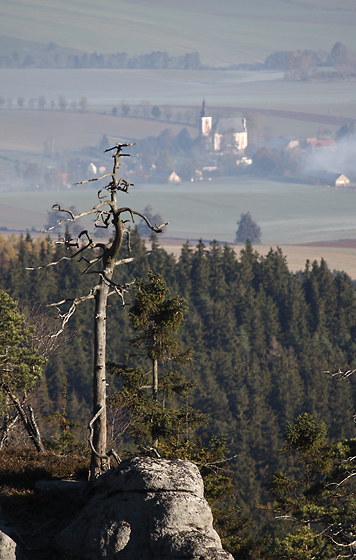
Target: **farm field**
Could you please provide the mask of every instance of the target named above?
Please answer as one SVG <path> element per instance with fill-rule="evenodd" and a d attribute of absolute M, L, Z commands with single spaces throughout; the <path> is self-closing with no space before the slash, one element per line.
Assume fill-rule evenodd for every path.
<path fill-rule="evenodd" d="M 356 239 L 349 242 L 326 242 L 322 244 L 312 244 L 298 245 L 290 244 L 254 245 L 254 249 L 261 255 L 265 255 L 269 252 L 271 248 L 275 250 L 279 247 L 285 257 L 289 269 L 293 272 L 304 270 L 307 259 L 312 263 L 315 261 L 319 262 L 323 258 L 327 263 L 331 270 L 345 271 L 352 279 L 356 280 Z M 172 253 L 177 259 L 180 255 L 182 243 L 176 240 L 161 238 L 160 243 L 168 253 Z M 242 249 L 241 245 L 233 245 L 236 254 L 239 255 Z M 194 248 L 194 242 L 190 245 Z"/>
<path fill-rule="evenodd" d="M 50 139 L 55 152 L 67 150 L 76 151 L 88 146 L 94 146 L 98 145 L 104 134 L 113 138 L 115 142 L 144 138 L 148 136 L 157 136 L 168 127 L 167 123 L 158 121 L 130 118 L 116 117 L 91 113 L 63 113 L 55 111 L 10 111 L 2 110 L 0 114 L 0 125 L 2 132 L 0 139 L 0 151 L 9 152 L 19 152 L 31 154 L 43 154 L 45 141 Z M 168 124 L 174 136 L 182 129 L 182 125 Z M 197 128 L 187 126 L 190 136 L 195 137 L 197 133 Z"/>
<path fill-rule="evenodd" d="M 205 95 L 211 104 L 233 104 L 237 102 L 237 88 L 247 87 L 247 96 L 251 93 L 248 87 L 255 83 L 279 80 L 284 76 L 281 72 L 263 71 L 246 71 L 140 70 L 72 69 L 0 69 L 1 95 L 6 99 L 12 98 L 15 106 L 17 97 L 21 95 L 26 100 L 43 95 L 48 102 L 57 100 L 59 95 L 65 96 L 69 102 L 78 100 L 83 96 L 87 97 L 90 108 L 108 110 L 125 100 L 130 104 L 137 104 L 144 100 L 157 104 L 200 105 Z M 240 97 L 245 102 L 248 97 Z"/>
<path fill-rule="evenodd" d="M 97 146 L 104 134 L 114 141 L 129 141 L 148 136 L 157 136 L 168 126 L 176 135 L 184 125 L 150 119 L 113 117 L 110 110 L 116 106 L 120 116 L 123 101 L 133 107 L 142 104 L 173 107 L 182 113 L 182 124 L 185 111 L 196 115 L 204 98 L 208 109 L 227 109 L 231 116 L 243 115 L 248 111 L 258 114 L 259 134 L 292 137 L 316 136 L 320 125 L 326 136 L 333 137 L 340 125 L 356 118 L 356 82 L 291 82 L 283 79 L 283 73 L 221 70 L 136 70 L 0 69 L 0 94 L 6 101 L 0 111 L 2 186 L 9 189 L 11 178 L 6 176 L 8 160 L 34 161 L 44 153 L 44 145 L 49 142 L 56 157 L 66 150 L 79 153 L 84 147 Z M 36 0 L 15 0 L 0 6 L 0 54 L 11 54 L 17 50 L 16 39 L 27 50 L 45 49 L 48 42 L 87 52 L 128 52 L 130 56 L 160 50 L 176 55 L 198 50 L 203 63 L 223 67 L 231 63 L 260 62 L 274 51 L 297 49 L 330 50 L 335 42 L 340 41 L 356 51 L 356 11 L 353 0 L 316 0 L 312 2 L 277 0 L 255 0 L 245 3 L 223 0 L 218 5 L 211 0 L 182 1 L 178 4 L 156 0 L 121 0 L 119 10 L 117 0 L 104 0 L 99 4 L 91 0 Z M 161 240 L 162 244 L 178 246 L 187 239 L 233 243 L 240 213 L 249 211 L 262 228 L 262 251 L 277 245 L 288 248 L 290 266 L 301 268 L 296 259 L 306 251 L 312 255 L 328 250 L 334 263 L 345 252 L 345 257 L 336 268 L 351 266 L 353 248 L 301 246 L 306 244 L 356 238 L 355 208 L 356 192 L 262 180 L 246 176 L 173 186 L 149 184 L 137 185 L 129 196 L 129 204 L 141 211 L 148 204 L 171 223 Z M 55 202 L 81 209 L 95 205 L 97 191 L 80 187 L 58 192 L 0 192 L 0 227 L 18 231 L 40 230 L 47 221 L 47 212 Z M 88 102 L 88 112 L 57 111 L 59 95 L 65 97 L 69 107 L 85 96 Z M 41 96 L 47 100 L 45 110 L 34 111 L 27 108 Z M 196 126 L 187 127 L 192 138 L 197 134 Z M 20 110 L 16 101 L 24 97 L 24 109 Z M 57 165 L 59 160 L 48 160 L 46 166 Z M 298 245 L 296 256 L 290 248 Z M 49 110 L 52 101 L 56 110 Z"/>
<path fill-rule="evenodd" d="M 49 107 L 50 101 L 57 102 L 59 95 L 63 95 L 69 104 L 73 101 L 78 102 L 81 97 L 87 97 L 89 111 L 111 111 L 113 106 L 121 106 L 123 99 L 132 106 L 146 100 L 153 105 L 178 105 L 182 107 L 201 106 L 202 100 L 206 99 L 207 106 L 262 108 L 328 115 L 347 119 L 356 118 L 356 110 L 354 100 L 356 96 L 356 81 L 338 82 L 297 82 L 284 80 L 282 72 L 252 71 L 209 71 L 139 70 L 96 70 L 10 69 L 0 69 L 0 94 L 6 99 L 12 99 L 12 108 L 16 109 L 16 99 L 21 95 L 26 102 L 44 95 Z"/>
<path fill-rule="evenodd" d="M 158 135 L 168 126 L 176 135 L 183 125 L 145 119 L 113 117 L 111 113 L 112 106 L 120 107 L 124 98 L 131 105 L 140 104 L 144 99 L 152 105 L 176 105 L 182 114 L 193 109 L 196 114 L 200 110 L 202 99 L 206 99 L 207 107 L 229 107 L 230 115 L 242 115 L 249 111 L 259 114 L 260 133 L 279 136 L 298 137 L 316 136 L 319 126 L 323 126 L 331 137 L 343 122 L 356 118 L 356 82 L 334 83 L 319 83 L 289 82 L 281 79 L 281 74 L 262 72 L 207 72 L 75 70 L 0 70 L 0 91 L 6 99 L 13 99 L 12 109 L 4 108 L 0 111 L 0 123 L 1 129 L 0 150 L 4 152 L 12 151 L 33 154 L 42 154 L 45 142 L 50 138 L 55 152 L 65 150 L 79 150 L 86 146 L 97 145 L 104 134 L 117 139 L 131 139 Z M 26 101 L 45 95 L 48 107 L 51 100 L 57 101 L 59 95 L 64 95 L 69 103 L 87 96 L 89 109 L 87 113 L 52 110 L 34 111 L 16 108 L 16 99 L 20 94 Z M 195 127 L 188 127 L 191 136 L 195 137 L 197 131 Z M 278 112 L 287 111 L 283 119 Z"/>
<path fill-rule="evenodd" d="M 212 0 L 181 0 L 178 4 L 161 0 L 104 0 L 99 3 L 92 0 L 59 0 L 45 1 L 12 0 L 11 2 L 3 2 L 0 11 L 0 34 L 29 41 L 45 43 L 54 42 L 61 45 L 90 52 L 110 52 L 125 51 L 132 55 L 166 49 L 172 55 L 195 51 L 200 52 L 203 63 L 223 66 L 230 63 L 261 62 L 269 54 L 277 50 L 306 49 L 330 49 L 334 43 L 341 40 L 350 48 L 356 49 L 356 39 L 355 34 L 356 14 L 353 0 L 340 0 L 336 3 L 331 0 L 313 0 L 313 2 L 276 0 L 255 0 L 251 2 L 234 2 L 223 0 L 217 3 Z"/>
<path fill-rule="evenodd" d="M 156 185 L 143 186 L 133 189 L 129 197 L 129 204 L 134 208 L 142 211 L 147 204 L 151 204 L 154 210 L 171 222 L 166 231 L 159 239 L 161 246 L 178 257 L 183 243 L 189 239 L 193 247 L 201 237 L 207 246 L 213 238 L 230 244 L 238 254 L 242 247 L 234 245 L 236 222 L 241 212 L 250 211 L 261 227 L 263 244 L 255 247 L 259 254 L 265 255 L 271 248 L 281 247 L 290 269 L 295 272 L 304 268 L 307 258 L 312 262 L 324 258 L 331 269 L 343 270 L 356 280 L 356 224 L 354 216 L 356 193 L 296 185 L 287 185 L 264 181 L 259 183 L 243 179 L 237 181 L 226 181 L 220 184 L 186 185 L 175 187 Z M 6 193 L 0 194 L 0 227 L 20 231 L 32 230 L 31 235 L 36 236 L 47 220 L 47 213 L 53 203 L 60 203 L 64 206 L 76 205 L 78 209 L 91 208 L 96 202 L 96 190 L 79 188 L 64 192 Z M 349 242 L 339 242 L 338 239 L 353 239 Z M 1 235 L 8 235 L 10 231 L 0 231 Z M 91 227 L 89 220 L 84 225 Z"/>
<path fill-rule="evenodd" d="M 296 244 L 356 238 L 356 222 L 355 217 L 356 193 L 351 190 L 338 190 L 315 186 L 278 182 L 241 176 L 234 178 L 224 178 L 205 182 L 183 183 L 175 186 L 163 184 L 143 184 L 134 186 L 128 195 L 123 194 L 124 204 L 141 211 L 150 203 L 155 213 L 161 214 L 162 218 L 171 222 L 164 237 L 182 240 L 216 240 L 229 243 L 234 243 L 237 221 L 242 213 L 250 211 L 253 218 L 261 227 L 263 244 L 269 245 L 282 244 Z M 77 186 L 66 191 L 46 192 L 0 193 L 0 227 L 6 227 L 11 230 L 41 229 L 47 218 L 47 212 L 55 202 L 65 206 L 75 205 L 80 211 L 91 207 L 96 203 L 96 190 Z M 21 218 L 17 215 L 21 209 Z"/>

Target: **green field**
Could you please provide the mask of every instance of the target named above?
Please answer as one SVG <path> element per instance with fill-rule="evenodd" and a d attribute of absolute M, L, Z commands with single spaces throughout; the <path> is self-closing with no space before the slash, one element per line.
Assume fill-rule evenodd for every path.
<path fill-rule="evenodd" d="M 87 51 L 108 52 L 127 51 L 130 55 L 150 52 L 156 50 L 166 50 L 172 55 L 198 51 L 204 64 L 224 65 L 234 63 L 262 61 L 269 54 L 277 50 L 304 49 L 330 49 L 335 42 L 342 41 L 350 48 L 356 49 L 356 36 L 354 32 L 356 21 L 355 0 L 313 0 L 309 2 L 298 0 L 291 2 L 283 0 L 256 0 L 249 2 L 234 2 L 223 0 L 217 3 L 212 0 L 182 0 L 177 3 L 160 0 L 104 0 L 100 2 L 89 0 L 13 0 L 9 2 L 2 2 L 0 10 L 0 34 L 13 38 L 0 50 L 5 51 L 14 45 L 16 38 L 46 44 L 51 42 L 68 47 Z"/>
<path fill-rule="evenodd" d="M 141 212 L 147 204 L 151 204 L 155 212 L 160 213 L 164 219 L 171 222 L 164 237 L 182 240 L 191 239 L 217 240 L 230 243 L 234 242 L 237 221 L 241 213 L 249 211 L 262 228 L 262 243 L 269 245 L 294 243 L 295 244 L 326 240 L 336 240 L 356 237 L 356 223 L 355 219 L 356 193 L 345 190 L 336 190 L 313 186 L 284 183 L 240 177 L 204 182 L 187 183 L 175 186 L 148 184 L 134 187 L 129 195 L 122 195 L 124 205 L 129 205 Z M 96 202 L 96 191 L 76 186 L 66 192 L 0 193 L 0 226 L 12 229 L 40 229 L 46 221 L 47 212 L 55 202 L 64 205 L 74 205 L 80 210 L 92 207 Z"/>

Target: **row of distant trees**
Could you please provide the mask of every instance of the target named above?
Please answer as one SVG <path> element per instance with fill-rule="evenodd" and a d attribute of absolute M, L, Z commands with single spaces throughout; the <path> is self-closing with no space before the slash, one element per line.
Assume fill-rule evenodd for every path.
<path fill-rule="evenodd" d="M 59 95 L 56 101 L 52 100 L 48 101 L 44 95 L 41 95 L 36 98 L 32 98 L 26 101 L 26 99 L 22 96 L 18 96 L 16 99 L 16 105 L 18 109 L 28 108 L 32 110 L 36 108 L 40 110 L 50 109 L 51 110 L 58 109 L 62 111 L 70 110 L 84 112 L 88 109 L 88 99 L 84 96 L 77 100 L 68 101 L 64 95 Z M 11 97 L 6 99 L 2 96 L 0 96 L 0 109 L 6 108 L 10 109 L 15 106 Z"/>
<path fill-rule="evenodd" d="M 265 60 L 264 67 L 271 70 L 281 70 L 287 73 L 289 77 L 299 78 L 303 79 L 308 77 L 319 78 L 326 78 L 352 76 L 356 74 L 356 52 L 349 49 L 341 42 L 335 43 L 330 52 L 322 50 L 316 51 L 311 50 L 277 51 L 268 56 Z"/>
<path fill-rule="evenodd" d="M 19 52 L 15 52 L 10 55 L 0 56 L 0 68 L 35 68 L 122 69 L 182 69 L 199 70 L 208 68 L 201 63 L 200 56 L 197 51 L 178 56 L 171 56 L 165 51 L 156 51 L 146 54 L 131 56 L 126 52 L 108 53 L 74 53 L 53 43 L 49 43 L 45 49 L 26 54 Z M 356 71 L 356 53 L 348 48 L 341 42 L 336 42 L 330 52 L 323 50 L 314 51 L 309 49 L 285 51 L 277 51 L 267 56 L 264 63 L 246 64 L 232 64 L 230 68 L 283 70 L 291 77 L 303 79 L 313 74 L 313 77 L 342 77 L 353 75 Z"/>
<path fill-rule="evenodd" d="M 111 112 L 113 116 L 135 117 L 152 118 L 169 122 L 174 121 L 191 125 L 196 125 L 198 113 L 195 109 L 188 108 L 184 110 L 175 109 L 168 105 L 162 106 L 153 105 L 147 100 L 143 100 L 139 103 L 131 106 L 127 101 L 123 100 L 120 105 L 116 105 L 112 107 Z M 27 99 L 21 95 L 14 98 L 6 98 L 0 95 L 0 109 L 53 110 L 83 112 L 88 111 L 89 103 L 87 97 L 83 96 L 77 100 L 69 100 L 63 95 L 59 95 L 56 100 L 53 99 L 49 100 L 43 95 L 33 98 Z"/>
<path fill-rule="evenodd" d="M 147 100 L 142 100 L 139 104 L 131 105 L 125 100 L 119 105 L 113 106 L 111 112 L 113 116 L 122 116 L 127 117 L 131 116 L 136 117 L 153 118 L 158 120 L 173 121 L 184 123 L 190 125 L 196 125 L 198 116 L 198 113 L 196 109 L 187 108 L 186 110 L 180 110 L 172 108 L 172 106 L 168 105 L 161 106 L 153 105 Z"/>
<path fill-rule="evenodd" d="M 15 51 L 12 55 L 0 56 L 0 68 L 84 68 L 127 69 L 191 69 L 198 70 L 203 67 L 200 60 L 200 56 L 198 52 L 193 52 L 178 56 L 171 56 L 165 51 L 156 51 L 146 54 L 131 56 L 126 52 L 99 54 L 95 52 L 78 54 L 69 53 L 65 50 L 50 42 L 46 49 L 28 54 L 23 54 Z"/>

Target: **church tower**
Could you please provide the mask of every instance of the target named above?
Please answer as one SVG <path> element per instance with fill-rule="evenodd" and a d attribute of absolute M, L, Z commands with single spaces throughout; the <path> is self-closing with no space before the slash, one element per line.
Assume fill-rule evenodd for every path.
<path fill-rule="evenodd" d="M 211 133 L 212 127 L 212 117 L 207 116 L 205 100 L 203 100 L 202 107 L 200 114 L 200 119 L 199 124 L 200 122 L 199 130 L 200 136 L 205 137 L 209 137 Z"/>

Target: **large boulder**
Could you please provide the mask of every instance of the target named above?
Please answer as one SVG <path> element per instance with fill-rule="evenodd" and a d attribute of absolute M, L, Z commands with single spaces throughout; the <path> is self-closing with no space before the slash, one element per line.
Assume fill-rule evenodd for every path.
<path fill-rule="evenodd" d="M 11 531 L 12 529 L 6 530 L 1 523 L 0 534 L 0 560 L 26 560 L 26 557 L 24 553 L 21 549 L 17 542 L 16 542 L 6 533 Z"/>
<path fill-rule="evenodd" d="M 139 457 L 124 462 L 117 468 L 98 478 L 92 489 L 92 497 L 70 525 L 57 536 L 54 545 L 58 560 L 159 560 L 178 559 L 213 560 L 232 560 L 232 555 L 222 550 L 220 538 L 214 529 L 211 511 L 204 497 L 204 490 L 202 478 L 196 466 L 188 461 Z"/>

